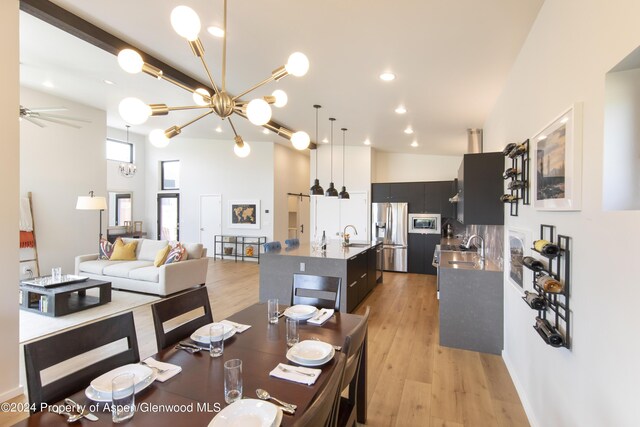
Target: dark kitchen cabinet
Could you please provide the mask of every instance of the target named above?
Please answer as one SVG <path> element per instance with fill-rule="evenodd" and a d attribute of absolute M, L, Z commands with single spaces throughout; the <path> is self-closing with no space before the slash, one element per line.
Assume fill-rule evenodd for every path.
<path fill-rule="evenodd" d="M 472 224 L 499 225 L 504 224 L 504 205 L 499 199 L 503 192 L 504 184 L 502 174 L 505 166 L 504 155 L 500 152 L 494 153 L 465 154 L 458 171 L 458 190 L 457 217 L 458 221 L 466 225 Z"/>
<path fill-rule="evenodd" d="M 378 203 L 389 202 L 389 191 L 390 183 L 376 183 L 372 184 L 372 188 L 371 192 L 372 196 L 372 203 Z"/>
<path fill-rule="evenodd" d="M 369 251 L 364 251 L 347 260 L 347 311 L 352 312 L 359 303 L 361 299 L 366 293 L 367 281 L 368 257 L 367 255 Z"/>
<path fill-rule="evenodd" d="M 440 234 L 426 234 L 410 233 L 408 240 L 408 272 L 422 274 L 436 274 L 436 269 L 432 264 L 433 256 L 436 244 L 438 244 L 440 240 Z"/>
<path fill-rule="evenodd" d="M 408 203 L 408 212 L 415 213 L 425 212 L 424 201 L 424 187 L 425 183 L 421 182 L 410 182 L 406 183 L 388 183 L 372 184 L 372 202 L 375 203 L 387 202 L 392 203 Z"/>
<path fill-rule="evenodd" d="M 377 264 L 377 245 L 367 251 L 367 281 L 366 292 L 362 296 L 361 300 L 370 292 L 374 289 L 377 282 L 376 268 Z"/>

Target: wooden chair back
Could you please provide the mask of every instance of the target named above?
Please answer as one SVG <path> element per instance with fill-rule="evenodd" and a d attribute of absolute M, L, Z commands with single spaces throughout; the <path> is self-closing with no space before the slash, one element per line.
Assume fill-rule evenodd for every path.
<path fill-rule="evenodd" d="M 292 304 L 305 304 L 314 306 L 319 308 L 340 310 L 341 278 L 337 277 L 322 276 L 299 274 L 293 274 Z"/>
<path fill-rule="evenodd" d="M 343 353 L 336 353 L 334 361 L 336 365 L 324 388 L 319 392 L 305 412 L 294 424 L 294 427 L 332 427 L 336 426 L 337 420 L 338 404 L 340 397 L 340 387 L 343 377 L 346 358 Z"/>
<path fill-rule="evenodd" d="M 158 351 L 173 345 L 179 341 L 187 337 L 197 329 L 213 322 L 213 318 L 206 286 L 201 287 L 181 294 L 171 298 L 168 298 L 156 303 L 151 306 Z M 168 331 L 165 331 L 163 324 L 184 314 L 200 308 L 205 311 L 201 316 L 194 318 Z"/>
<path fill-rule="evenodd" d="M 132 311 L 83 326 L 33 342 L 24 345 L 25 366 L 29 398 L 33 412 L 39 412 L 42 404 L 53 404 L 88 386 L 93 379 L 120 366 L 132 363 L 138 363 L 140 359 L 134 321 Z M 43 386 L 41 376 L 42 371 L 74 357 L 125 338 L 128 345 L 126 349 L 105 359 L 55 380 Z"/>

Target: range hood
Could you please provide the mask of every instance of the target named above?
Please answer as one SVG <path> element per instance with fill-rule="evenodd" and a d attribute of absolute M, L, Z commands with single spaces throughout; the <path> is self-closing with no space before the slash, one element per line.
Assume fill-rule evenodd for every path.
<path fill-rule="evenodd" d="M 467 131 L 468 140 L 467 153 L 483 153 L 483 129 L 475 128 L 468 128 Z M 457 193 L 449 199 L 450 203 L 459 203 L 459 193 Z"/>

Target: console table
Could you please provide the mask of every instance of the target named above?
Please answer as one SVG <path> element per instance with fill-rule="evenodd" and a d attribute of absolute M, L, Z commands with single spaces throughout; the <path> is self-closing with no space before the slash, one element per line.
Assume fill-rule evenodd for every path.
<path fill-rule="evenodd" d="M 89 279 L 85 281 L 52 287 L 45 287 L 20 283 L 20 308 L 25 310 L 52 317 L 58 317 L 101 305 L 105 304 L 111 301 L 111 282 Z M 99 297 L 85 295 L 86 291 L 93 288 L 99 288 Z"/>
<path fill-rule="evenodd" d="M 214 235 L 214 259 L 216 259 L 219 255 L 220 259 L 232 258 L 237 262 L 239 258 L 242 262 L 246 259 L 257 259 L 257 262 L 260 263 L 260 254 L 264 243 L 266 243 L 266 236 L 250 236 L 228 235 Z M 250 246 L 254 247 L 252 255 L 246 255 L 246 249 Z"/>

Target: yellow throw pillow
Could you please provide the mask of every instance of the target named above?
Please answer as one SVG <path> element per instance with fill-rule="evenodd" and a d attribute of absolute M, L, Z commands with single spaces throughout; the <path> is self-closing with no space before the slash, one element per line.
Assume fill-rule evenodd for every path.
<path fill-rule="evenodd" d="M 125 245 L 121 239 L 117 239 L 114 245 L 113 252 L 110 258 L 111 261 L 118 260 L 136 260 L 136 253 L 137 241 L 133 241 Z"/>
<path fill-rule="evenodd" d="M 169 245 L 168 245 L 158 251 L 155 257 L 154 264 L 155 267 L 159 267 L 159 266 L 163 265 L 171 248 Z"/>

